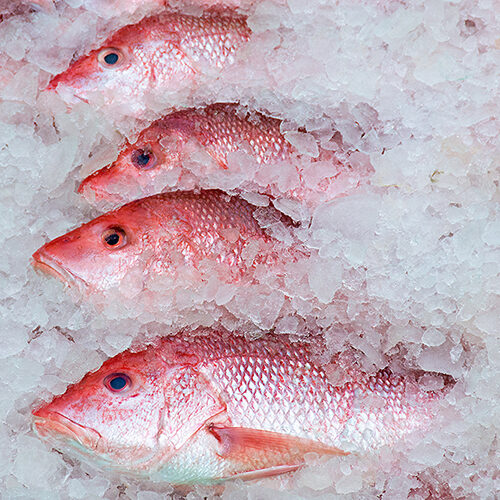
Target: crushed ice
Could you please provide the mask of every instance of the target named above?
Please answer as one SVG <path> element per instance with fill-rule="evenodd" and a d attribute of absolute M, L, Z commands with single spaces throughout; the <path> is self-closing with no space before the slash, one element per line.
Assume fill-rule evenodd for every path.
<path fill-rule="evenodd" d="M 29 267 L 30 256 L 41 244 L 98 215 L 74 191 L 82 177 L 113 159 L 124 136 L 133 137 L 140 128 L 120 110 L 110 114 L 80 102 L 69 111 L 59 96 L 38 92 L 53 74 L 63 71 L 71 59 L 118 27 L 158 8 L 152 0 L 135 12 L 136 1 L 58 0 L 55 10 L 8 12 L 0 24 L 0 160 L 2 167 L 1 272 L 0 400 L 1 490 L 8 498 L 130 498 L 158 500 L 173 492 L 172 488 L 108 474 L 48 449 L 30 431 L 30 407 L 59 393 L 109 356 L 128 348 L 138 335 L 145 339 L 174 329 L 174 325 L 221 325 L 255 334 L 262 328 L 299 336 L 305 332 L 323 330 L 332 354 L 354 347 L 357 361 L 369 372 L 389 365 L 393 370 L 420 369 L 451 374 L 458 382 L 442 405 L 440 420 L 422 440 L 401 442 L 393 449 L 367 455 L 318 461 L 312 456 L 310 466 L 292 476 L 250 483 L 230 482 L 219 492 L 225 498 L 331 497 L 348 498 L 493 498 L 495 493 L 500 339 L 498 335 L 500 238 L 498 178 L 500 100 L 498 94 L 500 11 L 492 0 L 433 1 L 303 0 L 244 2 L 254 37 L 218 80 L 178 99 L 179 106 L 234 101 L 283 119 L 282 132 L 305 156 L 316 157 L 318 145 L 335 150 L 340 139 L 358 152 L 360 164 L 368 158 L 375 171 L 369 183 L 352 195 L 322 205 L 313 212 L 283 201 L 274 204 L 302 224 L 280 238 L 297 238 L 312 250 L 311 260 L 290 266 L 284 283 L 277 289 L 274 277 L 263 271 L 258 290 L 241 295 L 233 286 L 213 281 L 189 294 L 180 289 L 162 301 L 172 321 L 161 328 L 151 311 L 130 307 L 133 300 L 112 302 L 100 313 L 53 281 L 35 274 Z M 258 205 L 268 205 L 267 198 L 249 193 L 245 198 Z M 438 383 L 430 374 L 420 381 L 431 389 Z M 202 487 L 188 497 L 197 499 L 212 492 Z M 150 116 L 139 117 L 145 123 L 156 116 L 154 107 Z"/>

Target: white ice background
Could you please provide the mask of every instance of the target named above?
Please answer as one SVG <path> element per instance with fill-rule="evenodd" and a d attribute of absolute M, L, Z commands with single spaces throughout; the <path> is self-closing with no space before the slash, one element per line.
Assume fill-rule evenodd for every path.
<path fill-rule="evenodd" d="M 58 2 L 56 11 L 4 18 L 0 25 L 0 157 L 1 173 L 0 290 L 0 496 L 4 498 L 57 499 L 126 498 L 159 500 L 174 492 L 170 486 L 119 477 L 57 453 L 33 435 L 30 416 L 33 406 L 52 397 L 142 336 L 174 332 L 176 324 L 209 326 L 217 322 L 252 333 L 268 328 L 295 335 L 323 330 L 332 353 L 353 348 L 366 372 L 389 366 L 398 371 L 417 369 L 451 374 L 458 382 L 442 404 L 440 417 L 425 436 L 365 455 L 316 461 L 295 475 L 249 483 L 233 482 L 215 492 L 208 488 L 197 488 L 187 496 L 193 499 L 217 493 L 228 499 L 349 498 L 442 498 L 493 499 L 498 491 L 499 353 L 500 231 L 498 186 L 500 150 L 500 2 L 493 0 L 378 0 L 259 0 L 246 10 L 254 35 L 237 59 L 217 82 L 203 86 L 195 93 L 179 97 L 179 106 L 235 100 L 284 120 L 283 129 L 303 152 L 311 151 L 311 138 L 293 134 L 302 126 L 322 145 L 328 145 L 335 128 L 349 145 L 368 156 L 375 170 L 370 182 L 351 195 L 321 206 L 310 215 L 284 202 L 277 206 L 305 223 L 293 234 L 316 253 L 288 276 L 287 288 L 296 292 L 289 304 L 270 284 L 266 295 L 239 297 L 223 288 L 189 299 L 171 318 L 171 326 L 159 327 L 157 318 L 146 311 L 132 312 L 117 302 L 99 313 L 87 303 L 78 303 L 57 281 L 36 274 L 30 267 L 30 255 L 43 244 L 99 214 L 74 192 L 82 176 L 114 159 L 124 135 L 138 132 L 137 122 L 81 103 L 69 111 L 61 98 L 38 91 L 52 75 L 64 70 L 71 59 L 120 26 L 138 18 L 133 1 L 67 0 Z M 189 313 L 191 301 L 202 305 L 201 313 Z M 228 304 L 223 314 L 215 306 Z"/>

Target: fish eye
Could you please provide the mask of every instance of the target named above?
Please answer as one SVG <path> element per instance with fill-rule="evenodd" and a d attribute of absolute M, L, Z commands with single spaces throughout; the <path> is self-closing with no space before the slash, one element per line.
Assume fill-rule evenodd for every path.
<path fill-rule="evenodd" d="M 111 249 L 117 249 L 123 247 L 127 242 L 127 238 L 126 234 L 124 230 L 118 227 L 115 227 L 108 229 L 102 234 L 102 238 L 103 244 L 107 247 Z"/>
<path fill-rule="evenodd" d="M 105 378 L 103 382 L 105 387 L 110 391 L 116 393 L 125 391 L 130 388 L 132 384 L 131 380 L 129 376 L 123 373 L 114 373 L 109 375 Z"/>
<path fill-rule="evenodd" d="M 156 164 L 156 158 L 154 154 L 151 150 L 147 149 L 137 149 L 132 152 L 131 159 L 132 162 L 135 167 L 140 170 L 143 169 L 145 170 L 153 168 Z"/>
<path fill-rule="evenodd" d="M 112 69 L 120 66 L 124 59 L 124 54 L 120 49 L 114 48 L 105 48 L 100 51 L 98 55 L 98 61 L 103 68 L 108 69 Z"/>

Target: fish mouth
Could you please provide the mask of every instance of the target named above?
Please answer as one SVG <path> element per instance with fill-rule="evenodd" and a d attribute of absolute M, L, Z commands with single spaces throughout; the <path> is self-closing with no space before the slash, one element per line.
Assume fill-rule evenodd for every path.
<path fill-rule="evenodd" d="M 35 270 L 55 278 L 63 282 L 65 286 L 70 287 L 78 285 L 80 281 L 84 283 L 81 279 L 67 270 L 53 258 L 49 257 L 39 250 L 32 255 L 32 264 Z"/>
<path fill-rule="evenodd" d="M 43 439 L 50 439 L 61 442 L 65 442 L 68 440 L 73 441 L 85 449 L 97 451 L 102 437 L 96 430 L 80 425 L 62 414 L 54 411 L 43 412 L 43 416 L 34 411 L 33 430 Z"/>
<path fill-rule="evenodd" d="M 133 473 L 128 466 L 122 464 L 115 458 L 109 455 L 109 445 L 100 433 L 93 428 L 84 426 L 58 412 L 42 407 L 33 412 L 32 430 L 38 437 L 60 451 L 70 453 L 82 459 L 86 459 L 90 458 L 101 465 L 107 467 L 129 474 Z M 127 455 L 125 462 L 129 462 L 129 458 Z M 140 470 L 136 471 L 140 477 Z M 140 466 L 140 462 L 136 465 Z"/>
<path fill-rule="evenodd" d="M 105 174 L 109 172 L 111 165 L 109 165 L 91 174 L 83 180 L 78 187 L 77 192 L 90 202 L 93 197 L 96 202 L 123 203 L 128 200 L 119 193 L 109 193 L 107 189 L 99 184 L 99 181 L 104 174 L 104 180 L 107 181 Z"/>
<path fill-rule="evenodd" d="M 89 104 L 89 100 L 85 98 L 78 94 L 78 90 L 72 86 L 68 84 L 61 82 L 61 78 L 64 73 L 52 77 L 48 84 L 43 90 L 50 92 L 55 92 L 69 105 L 75 105 L 82 102 Z"/>
<path fill-rule="evenodd" d="M 101 201 L 104 197 L 102 192 L 100 188 L 94 184 L 93 179 L 94 174 L 92 174 L 83 180 L 80 184 L 77 190 L 77 193 L 83 196 L 87 201 L 92 202 L 96 202 Z"/>

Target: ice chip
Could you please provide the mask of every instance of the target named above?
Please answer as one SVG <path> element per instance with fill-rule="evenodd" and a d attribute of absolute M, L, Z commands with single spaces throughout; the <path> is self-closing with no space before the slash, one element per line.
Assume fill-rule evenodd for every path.
<path fill-rule="evenodd" d="M 359 491 L 362 487 L 362 479 L 361 475 L 360 475 L 355 472 L 351 472 L 350 474 L 343 477 L 335 483 L 335 488 L 338 494 L 344 494 L 355 493 Z"/>
<path fill-rule="evenodd" d="M 312 263 L 309 272 L 309 283 L 317 298 L 323 303 L 327 303 L 331 301 L 335 294 L 342 284 L 342 276 L 343 272 L 342 265 L 338 260 L 317 260 L 316 262 Z"/>
<path fill-rule="evenodd" d="M 288 142 L 297 149 L 298 152 L 314 158 L 318 157 L 319 151 L 317 143 L 315 138 L 310 134 L 302 132 L 295 132 L 291 131 L 285 133 L 285 137 Z"/>

